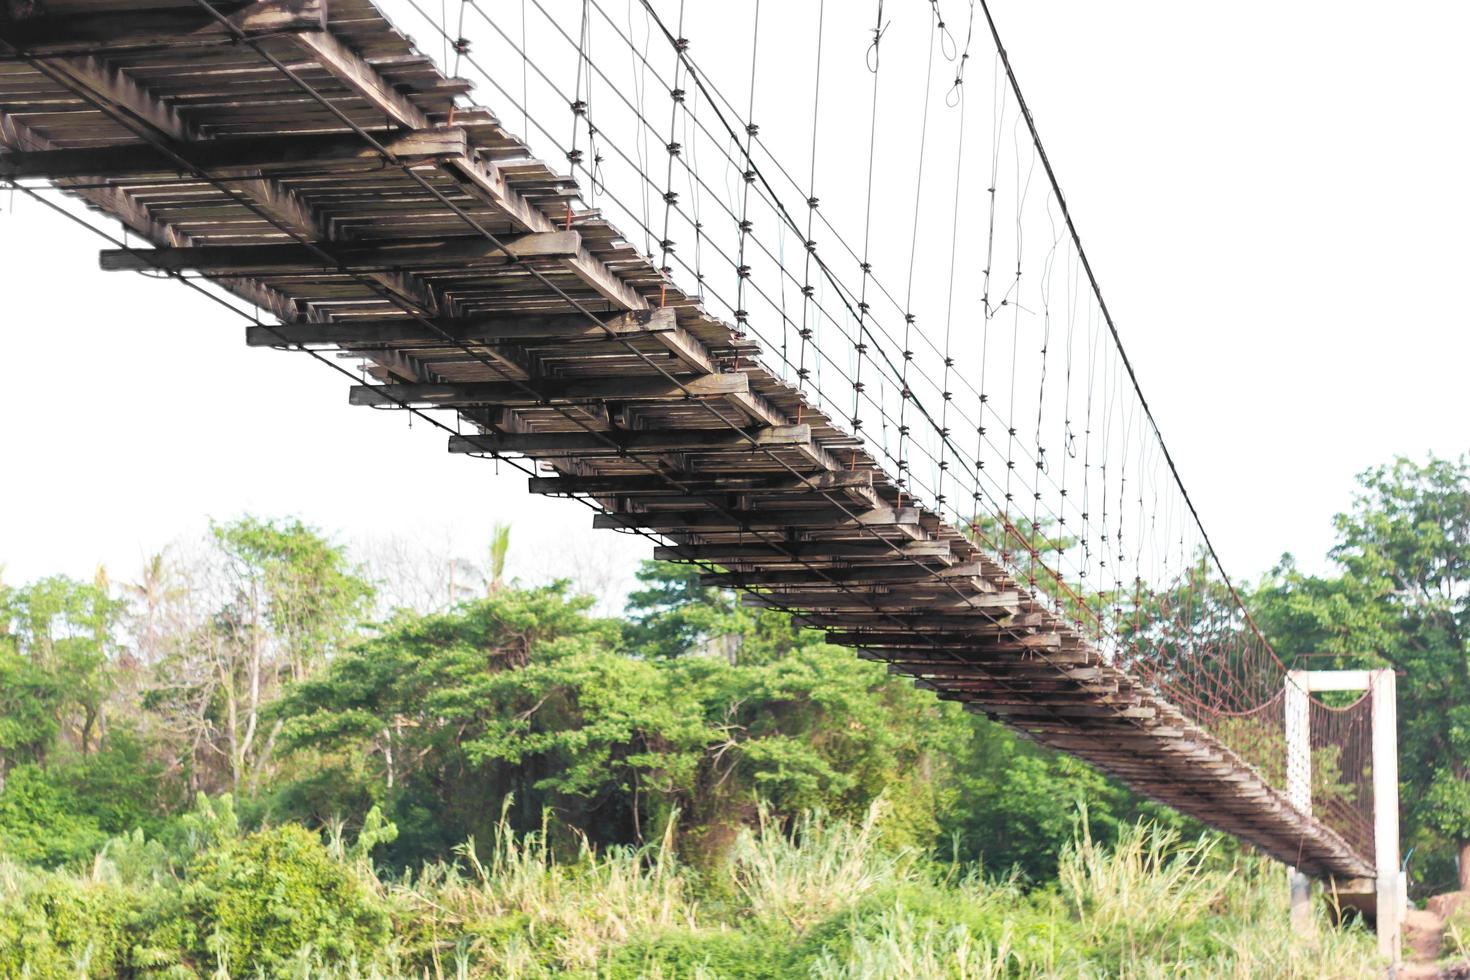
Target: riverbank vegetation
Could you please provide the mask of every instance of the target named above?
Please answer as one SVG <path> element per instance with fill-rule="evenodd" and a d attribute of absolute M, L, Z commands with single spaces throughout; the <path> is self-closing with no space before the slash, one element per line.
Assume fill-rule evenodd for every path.
<path fill-rule="evenodd" d="M 446 584 L 423 585 L 421 569 L 361 560 L 336 539 L 299 521 L 245 517 L 213 525 L 205 541 L 174 546 L 123 582 L 101 568 L 91 582 L 59 577 L 0 587 L 0 974 L 20 976 L 996 976 L 1355 975 L 1372 968 L 1371 944 L 1360 931 L 1324 929 L 1305 942 L 1285 932 L 1279 869 L 1073 761 L 1041 749 L 799 629 L 780 612 L 747 609 L 684 567 L 647 562 L 621 616 L 605 616 L 567 583 L 518 584 L 509 532 L 500 531 L 483 564 L 445 557 Z M 1406 818 L 1418 888 L 1452 885 L 1470 829 L 1466 703 L 1470 500 L 1466 463 L 1433 460 L 1370 471 L 1352 512 L 1339 517 L 1333 575 L 1308 576 L 1286 559 L 1247 599 L 1283 654 L 1333 652 L 1339 666 L 1400 666 Z"/>

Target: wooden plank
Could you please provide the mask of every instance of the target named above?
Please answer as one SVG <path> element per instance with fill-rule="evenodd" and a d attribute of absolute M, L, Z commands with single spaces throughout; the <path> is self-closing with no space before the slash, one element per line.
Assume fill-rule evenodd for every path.
<path fill-rule="evenodd" d="M 882 565 L 871 567 L 855 567 L 818 571 L 791 567 L 701 574 L 701 584 L 722 587 L 758 588 L 780 586 L 790 586 L 834 581 L 846 584 L 928 584 L 937 589 L 943 589 L 945 566 L 925 567 L 921 565 Z M 1010 599 L 1002 605 L 1011 605 L 1020 600 L 1016 592 L 1009 592 Z"/>
<path fill-rule="evenodd" d="M 170 143 L 169 150 L 198 170 L 220 176 L 287 170 L 295 173 L 333 171 L 356 167 L 381 168 L 381 154 L 355 134 L 293 134 L 289 135 Z M 174 157 L 149 143 L 130 143 L 81 148 L 26 152 L 8 152 L 0 148 L 0 178 L 56 180 L 66 178 L 119 179 L 190 172 L 179 166 Z M 385 136 L 381 139 L 404 162 L 419 164 L 466 153 L 467 137 L 464 129 L 440 127 Z"/>
<path fill-rule="evenodd" d="M 255 39 L 287 33 L 308 33 L 326 37 L 327 13 L 325 0 L 256 0 L 246 3 L 221 3 L 219 7 L 231 26 L 222 25 L 211 13 L 198 6 L 114 11 L 92 14 L 47 15 L 45 2 L 0 4 L 0 38 L 29 55 L 37 57 L 99 53 L 137 48 L 170 48 L 234 42 L 239 34 Z"/>
<path fill-rule="evenodd" d="M 376 111 L 397 124 L 414 129 L 428 128 L 429 119 L 419 108 L 389 85 L 373 67 L 329 33 L 297 35 L 295 42 L 323 68 L 366 100 Z M 509 186 L 502 171 L 495 164 L 466 155 L 443 161 L 443 169 L 458 181 L 463 188 L 493 206 L 525 232 L 539 234 L 554 233 L 556 225 Z M 650 303 L 579 245 L 559 259 L 603 299 L 626 311 L 649 310 Z M 688 370 L 710 372 L 714 368 L 704 356 L 690 357 L 691 347 L 676 335 L 681 332 L 674 330 L 660 336 L 659 341 L 679 357 Z M 779 424 L 787 420 L 766 418 L 767 422 Z"/>
<path fill-rule="evenodd" d="M 333 271 L 340 265 L 357 271 L 459 267 L 467 263 L 506 264 L 508 254 L 518 260 L 552 259 L 575 252 L 580 245 L 576 232 L 555 232 L 544 234 L 508 235 L 501 239 L 504 249 L 481 237 L 403 239 L 355 243 L 322 243 L 316 247 L 336 261 L 326 261 L 312 249 L 300 244 L 239 245 L 130 250 L 118 249 L 103 250 L 99 258 L 103 271 L 194 270 L 208 275 L 253 276 Z"/>
<path fill-rule="evenodd" d="M 459 384 L 437 384 L 355 385 L 350 390 L 349 403 L 357 406 L 394 407 L 406 404 L 419 406 L 460 407 L 491 405 L 524 406 L 565 404 L 599 400 L 624 402 L 663 401 L 719 398 L 748 391 L 748 376 L 742 372 L 694 376 L 676 376 L 673 382 L 661 377 L 614 377 L 567 381 L 501 382 L 483 382 Z"/>
<path fill-rule="evenodd" d="M 835 508 L 820 508 L 785 510 L 738 510 L 724 514 L 714 511 L 682 511 L 618 514 L 618 522 L 603 523 L 599 519 L 610 515 L 594 515 L 594 527 L 623 527 L 631 520 L 641 527 L 664 530 L 730 528 L 737 531 L 742 528 L 781 529 L 792 527 L 838 527 L 915 525 L 918 521 L 918 511 L 910 509 L 896 510 L 888 506 L 848 514 Z"/>
<path fill-rule="evenodd" d="M 875 541 L 817 541 L 784 542 L 781 549 L 814 561 L 861 558 L 869 560 L 879 558 L 906 561 L 911 558 L 935 559 L 948 557 L 952 551 L 947 543 L 930 541 L 887 542 Z M 785 559 L 774 550 L 774 546 L 761 543 L 731 543 L 727 544 L 692 544 L 654 547 L 654 560 L 725 563 Z"/>
<path fill-rule="evenodd" d="M 742 606 L 757 607 L 795 605 L 808 609 L 830 612 L 860 611 L 875 608 L 894 611 L 931 611 L 951 614 L 968 611 L 1011 611 L 1013 606 L 994 602 L 988 594 L 958 592 L 937 595 L 932 592 L 892 591 L 872 592 L 859 584 L 837 591 L 816 589 L 786 592 L 746 593 L 741 596 Z M 1001 599 L 1012 597 L 1015 593 L 997 593 Z M 921 636 L 915 642 L 920 644 L 924 642 Z"/>
<path fill-rule="evenodd" d="M 703 479 L 686 474 L 679 474 L 679 483 L 685 490 L 674 487 L 661 477 L 636 475 L 534 477 L 529 479 L 529 488 L 532 493 L 635 496 L 639 495 L 664 496 L 686 492 L 755 494 L 798 493 L 827 493 L 851 490 L 871 490 L 873 474 L 869 471 L 842 471 L 834 473 L 815 474 L 805 478 L 795 476 L 753 477 L 734 476 Z"/>
<path fill-rule="evenodd" d="M 809 614 L 803 617 L 803 624 L 820 629 L 849 630 L 872 639 L 881 636 L 912 639 L 922 643 L 926 637 L 964 636 L 976 632 L 986 633 L 1004 629 L 1022 630 L 1032 627 L 1046 625 L 1054 621 L 1050 615 L 1042 614 L 1002 617 L 998 618 L 992 613 L 977 613 L 968 615 L 961 614 L 939 615 L 932 614 L 887 616 L 846 614 L 842 615 Z"/>
<path fill-rule="evenodd" d="M 885 564 L 872 567 L 857 566 L 841 570 L 839 580 L 852 583 L 887 584 L 930 582 L 941 589 L 946 579 L 969 579 L 981 576 L 983 570 L 981 564 L 972 562 L 959 565 L 937 565 L 933 567 L 897 566 Z M 731 579 L 738 578 L 741 585 L 750 587 L 792 585 L 798 585 L 810 581 L 811 572 L 792 568 L 749 569 L 734 569 L 721 574 Z M 1012 592 L 1013 598 L 1004 604 L 1011 605 L 1018 601 L 1017 593 Z M 711 580 L 705 584 L 718 585 L 728 583 Z"/>
<path fill-rule="evenodd" d="M 431 125 L 428 116 L 405 95 L 389 84 L 365 59 L 330 32 L 297 34 L 293 36 L 294 43 L 323 69 L 366 101 L 376 114 L 403 128 L 426 129 Z"/>
<path fill-rule="evenodd" d="M 611 430 L 605 433 L 573 432 L 519 433 L 494 433 L 450 436 L 449 452 L 464 453 L 499 452 L 560 454 L 616 454 L 629 451 L 669 452 L 732 449 L 753 451 L 761 447 L 780 448 L 803 445 L 810 441 L 810 427 L 805 424 L 752 430 L 721 429 L 717 430 L 672 429 L 668 430 Z M 640 522 L 651 515 L 641 514 L 635 516 Z"/>
<path fill-rule="evenodd" d="M 355 318 L 319 323 L 294 323 L 271 327 L 246 327 L 246 341 L 249 346 L 272 347 L 285 345 L 336 346 L 359 349 L 390 344 L 446 343 L 445 333 L 458 342 L 479 344 L 596 339 L 608 335 L 639 335 L 673 328 L 675 317 L 671 308 L 621 313 L 600 313 L 530 314 L 512 313 L 430 318 L 437 331 L 412 318 L 373 319 Z"/>

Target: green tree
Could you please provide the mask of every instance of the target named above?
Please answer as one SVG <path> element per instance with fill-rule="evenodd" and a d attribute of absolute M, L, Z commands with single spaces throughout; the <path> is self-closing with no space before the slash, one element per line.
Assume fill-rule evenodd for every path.
<path fill-rule="evenodd" d="M 0 700 L 14 704 L 8 723 L 0 715 L 0 753 L 9 745 L 25 744 L 43 757 L 52 736 L 64 738 L 84 755 L 96 749 L 106 731 L 105 707 L 112 688 L 111 660 L 118 650 L 114 633 L 123 605 L 109 596 L 104 573 L 100 569 L 96 584 L 87 584 L 61 576 L 48 577 L 21 588 L 0 591 L 0 620 L 7 624 L 0 645 L 0 665 L 0 671 L 19 688 L 19 697 L 0 694 Z M 52 714 L 52 723 L 36 725 L 37 696 L 41 697 Z"/>
<path fill-rule="evenodd" d="M 232 599 L 236 618 L 252 632 L 270 629 L 293 679 L 300 680 L 355 636 L 355 627 L 367 612 L 373 588 L 351 562 L 345 548 L 328 540 L 321 532 L 294 519 L 283 521 L 262 520 L 248 515 L 231 522 L 211 525 L 212 534 L 224 557 L 234 592 Z"/>
<path fill-rule="evenodd" d="M 1457 861 L 1461 888 L 1470 889 L 1470 459 L 1447 460 L 1431 456 L 1423 464 L 1406 458 L 1362 472 L 1351 510 L 1336 516 L 1337 543 L 1330 553 L 1341 574 L 1316 578 L 1300 572 L 1288 556 L 1258 590 L 1254 599 L 1263 624 L 1282 653 L 1323 652 L 1338 654 L 1338 666 L 1392 666 L 1403 674 L 1398 686 L 1400 769 L 1408 815 L 1407 830 L 1432 857 L 1436 843 L 1448 847 Z"/>

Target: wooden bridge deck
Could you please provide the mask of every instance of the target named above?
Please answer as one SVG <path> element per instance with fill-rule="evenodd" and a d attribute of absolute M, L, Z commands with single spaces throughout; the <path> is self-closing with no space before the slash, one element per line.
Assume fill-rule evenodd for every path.
<path fill-rule="evenodd" d="M 103 267 L 201 273 L 282 321 L 247 329 L 248 345 L 337 349 L 367 362 L 372 382 L 351 389 L 354 404 L 456 408 L 470 434 L 450 438 L 450 452 L 523 454 L 540 464 L 531 491 L 592 497 L 600 507 L 596 527 L 648 529 L 663 538 L 657 557 L 720 566 L 710 580 L 758 590 L 745 601 L 791 608 L 833 639 L 1038 741 L 1081 757 L 1140 791 L 1317 875 L 1372 876 L 1372 863 L 1329 828 L 1295 810 L 1258 772 L 1141 681 L 1120 668 L 957 529 L 904 497 L 861 443 L 760 365 L 760 350 L 665 278 L 596 213 L 574 210 L 575 184 L 532 155 L 488 110 L 452 108 L 465 84 L 445 77 L 365 0 L 260 0 L 219 4 L 226 25 L 201 4 L 170 0 L 3 0 L 0 24 L 0 178 L 48 178 L 120 221 L 150 246 L 102 252 Z"/>

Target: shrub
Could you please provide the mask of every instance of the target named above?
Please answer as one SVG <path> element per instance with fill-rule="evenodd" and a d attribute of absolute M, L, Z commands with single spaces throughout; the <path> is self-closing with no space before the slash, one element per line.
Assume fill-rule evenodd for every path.
<path fill-rule="evenodd" d="M 128 961 L 128 929 L 139 896 L 115 884 L 77 875 L 44 872 L 0 863 L 0 975 L 8 977 L 115 977 Z"/>
<path fill-rule="evenodd" d="M 390 919 L 384 902 L 350 864 L 333 858 L 316 835 L 297 826 L 282 826 L 221 843 L 203 852 L 190 864 L 182 895 L 179 945 L 188 950 L 199 964 L 217 962 L 239 977 L 258 970 L 273 974 L 308 949 L 320 963 L 372 960 L 375 950 L 388 942 Z"/>

